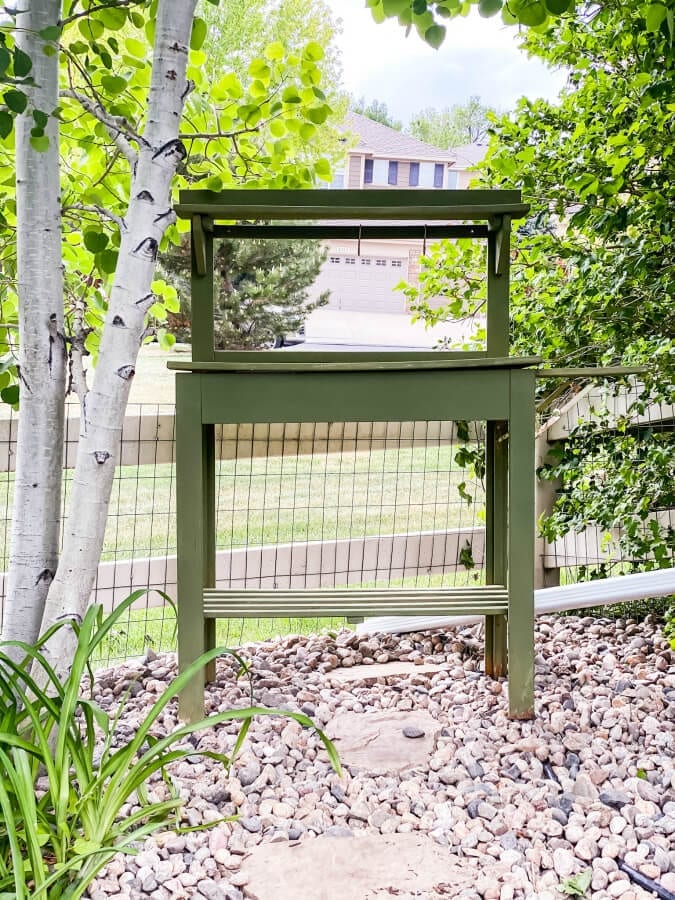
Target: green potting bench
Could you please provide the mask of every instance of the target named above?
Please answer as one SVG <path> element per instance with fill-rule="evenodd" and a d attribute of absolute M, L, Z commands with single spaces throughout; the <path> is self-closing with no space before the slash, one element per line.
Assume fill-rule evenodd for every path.
<path fill-rule="evenodd" d="M 176 379 L 176 445 L 178 592 L 178 649 L 180 670 L 214 644 L 217 618 L 406 615 L 483 615 L 486 623 L 485 671 L 496 678 L 508 672 L 510 716 L 524 720 L 533 716 L 534 419 L 535 358 L 509 357 L 509 244 L 511 219 L 522 218 L 527 210 L 517 191 L 374 190 L 370 191 L 211 191 L 182 191 L 176 214 L 192 221 L 192 361 L 171 361 L 168 367 L 180 371 Z M 216 588 L 215 580 L 215 428 L 216 424 L 334 422 L 404 422 L 474 420 L 486 422 L 486 586 L 449 588 L 273 590 Z M 444 237 L 468 237 L 487 241 L 487 344 L 485 352 L 226 352 L 214 350 L 213 241 L 224 236 L 246 238 L 438 239 Z M 181 717 L 192 721 L 202 716 L 204 681 L 215 678 L 214 662 L 181 694 Z"/>

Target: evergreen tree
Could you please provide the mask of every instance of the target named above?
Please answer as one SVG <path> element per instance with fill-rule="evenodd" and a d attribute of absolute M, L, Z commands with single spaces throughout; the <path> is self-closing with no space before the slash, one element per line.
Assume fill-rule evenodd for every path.
<path fill-rule="evenodd" d="M 215 328 L 215 344 L 217 349 L 254 349 L 274 346 L 284 336 L 299 330 L 312 310 L 327 303 L 328 291 L 314 298 L 309 290 L 318 275 L 327 253 L 319 241 L 275 240 L 260 239 L 232 240 L 219 240 L 214 256 Z M 189 249 L 184 245 L 162 263 L 178 289 L 181 300 L 180 314 L 171 317 L 169 326 L 178 339 L 190 340 L 191 316 L 188 285 Z"/>

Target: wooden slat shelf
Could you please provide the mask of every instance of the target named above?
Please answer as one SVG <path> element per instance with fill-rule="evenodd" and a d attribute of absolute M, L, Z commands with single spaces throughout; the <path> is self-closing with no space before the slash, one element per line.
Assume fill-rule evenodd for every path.
<path fill-rule="evenodd" d="M 392 589 L 256 590 L 205 589 L 203 608 L 205 618 L 311 616 L 329 615 L 354 617 L 378 615 L 495 615 L 506 614 L 508 610 L 508 590 L 502 586 L 480 586 L 471 588 L 423 589 L 398 590 Z"/>

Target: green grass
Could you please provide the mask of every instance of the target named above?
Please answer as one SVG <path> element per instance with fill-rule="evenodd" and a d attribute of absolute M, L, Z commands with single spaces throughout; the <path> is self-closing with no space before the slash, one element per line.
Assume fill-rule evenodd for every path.
<path fill-rule="evenodd" d="M 455 465 L 452 445 L 396 449 L 220 461 L 217 465 L 217 549 L 230 549 L 268 544 L 467 527 L 483 523 L 483 493 L 480 485 L 467 483 L 466 489 L 477 499 L 469 506 L 460 497 L 456 487 L 467 479 L 466 472 Z M 119 467 L 113 487 L 102 561 L 169 555 L 175 552 L 175 471 L 172 464 Z M 0 475 L 0 508 L 7 510 L 5 522 L 0 522 L 0 543 L 2 568 L 6 569 L 9 547 L 9 513 L 13 497 L 14 473 Z M 67 510 L 73 470 L 64 471 L 64 506 Z"/>

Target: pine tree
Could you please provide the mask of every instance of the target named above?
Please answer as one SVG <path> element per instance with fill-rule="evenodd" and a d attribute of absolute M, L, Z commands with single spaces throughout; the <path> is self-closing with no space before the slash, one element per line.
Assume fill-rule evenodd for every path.
<path fill-rule="evenodd" d="M 223 240 L 217 245 L 214 259 L 215 325 L 215 348 L 248 350 L 275 346 L 283 336 L 300 330 L 310 312 L 328 302 L 328 291 L 314 297 L 309 290 L 317 278 L 327 253 L 319 241 L 250 239 L 243 240 Z M 181 296 L 181 312 L 170 319 L 170 328 L 180 340 L 190 340 L 191 322 L 188 281 L 189 252 L 184 246 L 161 263 L 167 272 L 167 279 L 173 280 Z"/>

